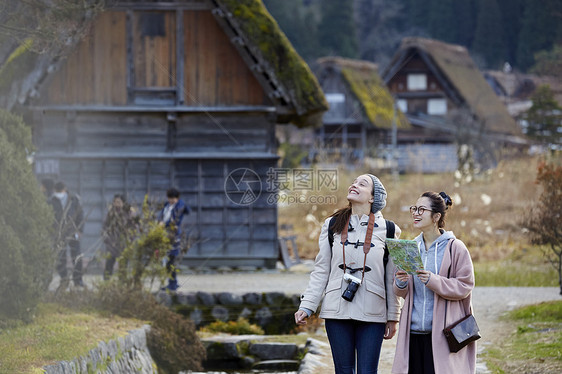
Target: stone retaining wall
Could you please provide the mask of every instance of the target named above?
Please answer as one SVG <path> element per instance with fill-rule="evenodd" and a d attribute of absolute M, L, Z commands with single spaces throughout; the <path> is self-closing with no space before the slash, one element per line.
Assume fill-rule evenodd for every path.
<path fill-rule="evenodd" d="M 74 373 L 79 374 L 100 373 L 104 374 L 123 373 L 130 373 L 153 374 L 157 373 L 156 365 L 153 360 L 147 347 L 147 343 L 146 336 L 150 328 L 146 325 L 141 328 L 130 332 L 127 336 L 106 342 L 100 342 L 97 347 L 89 351 L 87 355 L 78 357 L 71 361 L 60 361 L 55 364 L 44 367 L 44 373 L 49 374 L 63 374 Z"/>
<path fill-rule="evenodd" d="M 251 323 L 259 325 L 268 335 L 277 334 L 285 334 L 291 332 L 296 326 L 294 322 L 294 313 L 297 309 L 300 302 L 299 295 L 287 295 L 279 292 L 259 293 L 248 293 L 241 295 L 228 292 L 214 293 L 197 292 L 193 293 L 179 293 L 168 301 L 175 310 L 189 318 L 199 327 L 219 320 L 224 322 L 229 321 L 234 321 L 241 317 L 245 318 Z"/>

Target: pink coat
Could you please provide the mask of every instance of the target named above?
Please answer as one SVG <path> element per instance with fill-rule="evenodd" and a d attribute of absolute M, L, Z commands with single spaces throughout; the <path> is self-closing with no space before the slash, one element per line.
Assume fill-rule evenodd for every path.
<path fill-rule="evenodd" d="M 452 373 L 459 374 L 474 374 L 476 362 L 476 341 L 456 353 L 451 353 L 443 333 L 445 313 L 445 303 L 448 299 L 447 325 L 463 317 L 472 310 L 471 298 L 474 285 L 474 274 L 472 261 L 467 248 L 461 240 L 450 240 L 444 253 L 439 275 L 432 274 L 426 286 L 435 293 L 432 330 L 432 343 L 435 374 L 448 374 Z M 413 306 L 413 280 L 409 280 L 407 288 L 401 289 L 394 284 L 395 293 L 405 299 L 401 314 L 396 349 L 392 371 L 395 374 L 408 374 L 408 369 L 411 314 Z M 452 243 L 452 262 L 449 252 L 449 247 Z M 450 265 L 451 267 L 449 280 L 446 276 Z"/>

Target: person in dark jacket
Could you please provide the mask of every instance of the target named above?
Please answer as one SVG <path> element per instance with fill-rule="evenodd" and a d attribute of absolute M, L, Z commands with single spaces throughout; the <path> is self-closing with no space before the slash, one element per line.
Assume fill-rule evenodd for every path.
<path fill-rule="evenodd" d="M 177 278 L 177 271 L 175 263 L 180 253 L 181 245 L 181 226 L 184 215 L 189 214 L 190 210 L 189 206 L 185 204 L 185 202 L 179 198 L 180 194 L 178 190 L 174 188 L 167 189 L 167 201 L 158 216 L 158 222 L 166 227 L 170 236 L 172 243 L 172 249 L 167 254 L 167 259 L 166 268 L 168 272 L 168 284 L 166 288 L 171 291 L 176 291 L 178 287 Z"/>
<path fill-rule="evenodd" d="M 107 255 L 104 273 L 104 280 L 108 280 L 113 273 L 114 266 L 118 257 L 120 257 L 123 251 L 129 243 L 132 229 L 135 225 L 133 211 L 132 207 L 127 203 L 123 195 L 116 194 L 104 220 L 103 227 L 103 238 Z"/>
<path fill-rule="evenodd" d="M 79 197 L 68 192 L 64 182 L 57 182 L 54 187 L 54 193 L 50 199 L 50 203 L 53 207 L 55 218 L 55 241 L 56 245 L 59 250 L 56 269 L 61 279 L 59 289 L 64 289 L 68 286 L 69 282 L 67 275 L 67 245 L 69 248 L 73 266 L 72 279 L 75 286 L 80 287 L 84 286 L 82 275 L 82 259 L 80 253 L 80 238 L 83 232 L 84 218 L 83 209 Z"/>

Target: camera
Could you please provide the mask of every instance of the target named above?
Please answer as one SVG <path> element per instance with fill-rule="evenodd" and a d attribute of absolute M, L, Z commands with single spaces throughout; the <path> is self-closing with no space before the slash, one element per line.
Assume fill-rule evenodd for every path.
<path fill-rule="evenodd" d="M 351 302 L 353 299 L 357 290 L 361 284 L 361 279 L 358 278 L 347 273 L 345 273 L 343 279 L 347 282 L 349 283 L 346 289 L 342 295 L 342 298 L 346 300 Z"/>

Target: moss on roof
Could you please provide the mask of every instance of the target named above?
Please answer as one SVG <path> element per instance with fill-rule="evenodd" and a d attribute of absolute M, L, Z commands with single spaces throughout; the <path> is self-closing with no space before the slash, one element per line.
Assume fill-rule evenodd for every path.
<path fill-rule="evenodd" d="M 480 120 L 485 121 L 485 127 L 490 131 L 518 135 L 522 133 L 520 128 L 509 114 L 506 107 L 495 94 L 483 75 L 474 63 L 465 47 L 458 45 L 449 44 L 435 40 L 414 37 L 412 38 L 405 38 L 402 42 L 400 49 L 402 51 L 412 48 L 417 48 L 427 53 L 441 70 Z"/>
<path fill-rule="evenodd" d="M 295 108 L 296 116 L 293 121 L 302 126 L 306 121 L 302 121 L 304 117 L 328 110 L 328 105 L 318 82 L 305 61 L 300 57 L 276 22 L 266 9 L 261 0 L 217 0 L 218 3 L 225 7 L 233 16 L 236 21 L 235 25 L 247 40 L 252 53 L 256 54 L 265 66 L 268 73 L 273 75 L 283 87 L 286 93 L 290 98 L 290 104 Z"/>
<path fill-rule="evenodd" d="M 393 106 L 394 101 L 392 96 L 383 82 L 378 73 L 378 68 L 376 64 L 367 61 L 355 60 L 338 57 L 326 57 L 318 60 L 319 65 L 335 65 L 341 73 L 344 80 L 361 105 L 366 117 L 372 124 L 378 128 L 391 129 L 393 120 L 394 114 Z M 396 123 L 398 128 L 405 129 L 411 127 L 405 116 L 402 112 L 397 111 Z"/>

